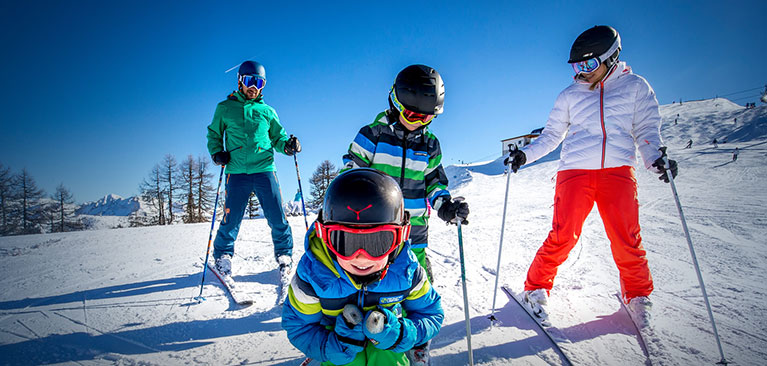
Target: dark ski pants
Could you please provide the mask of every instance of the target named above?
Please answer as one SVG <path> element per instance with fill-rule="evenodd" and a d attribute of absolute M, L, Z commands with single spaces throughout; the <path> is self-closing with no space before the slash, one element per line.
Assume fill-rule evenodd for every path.
<path fill-rule="evenodd" d="M 214 241 L 214 258 L 218 258 L 224 254 L 234 255 L 234 246 L 251 192 L 254 192 L 262 208 L 265 217 L 270 228 L 274 249 L 275 259 L 282 255 L 291 256 L 293 246 L 292 233 L 282 207 L 281 194 L 275 171 L 250 174 L 226 174 L 224 213 Z"/>
<path fill-rule="evenodd" d="M 622 295 L 626 300 L 639 296 L 648 296 L 653 290 L 653 281 L 647 264 L 646 253 L 642 245 L 638 217 L 637 184 L 633 168 L 628 166 L 593 170 L 565 170 L 557 172 L 552 229 L 536 255 L 528 271 L 524 290 L 552 289 L 558 266 L 566 260 L 570 251 L 576 244 L 581 233 L 583 223 L 596 203 L 608 237 L 614 260 L 619 270 Z"/>

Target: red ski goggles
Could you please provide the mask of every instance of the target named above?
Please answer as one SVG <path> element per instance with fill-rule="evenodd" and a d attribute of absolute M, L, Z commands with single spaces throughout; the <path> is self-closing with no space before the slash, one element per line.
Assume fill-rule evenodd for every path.
<path fill-rule="evenodd" d="M 323 241 L 331 252 L 343 260 L 351 260 L 361 254 L 371 260 L 379 260 L 385 258 L 397 249 L 409 237 L 410 229 L 410 223 L 403 226 L 390 224 L 370 227 L 351 227 L 339 224 L 323 224 L 316 220 L 315 225 L 316 233 Z"/>
<path fill-rule="evenodd" d="M 243 84 L 247 88 L 254 87 L 258 89 L 262 89 L 265 85 L 266 81 L 263 77 L 255 75 L 241 75 L 239 78 L 239 82 Z"/>
<path fill-rule="evenodd" d="M 587 60 L 576 62 L 571 64 L 576 74 L 585 73 L 590 73 L 594 71 L 601 65 L 601 61 L 597 58 L 592 58 Z"/>
<path fill-rule="evenodd" d="M 391 99 L 395 107 L 406 122 L 410 124 L 415 124 L 419 123 L 422 125 L 427 125 L 435 118 L 435 114 L 424 114 L 411 111 L 406 108 L 397 100 L 396 94 L 394 91 L 394 87 L 390 92 Z"/>

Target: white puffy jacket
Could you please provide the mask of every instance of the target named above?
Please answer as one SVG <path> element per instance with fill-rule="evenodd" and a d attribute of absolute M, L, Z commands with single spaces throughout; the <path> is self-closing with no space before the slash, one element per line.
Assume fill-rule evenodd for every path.
<path fill-rule="evenodd" d="M 532 143 L 521 150 L 526 154 L 527 163 L 531 163 L 552 151 L 564 140 L 561 152 L 559 170 L 580 169 L 600 169 L 614 167 L 636 165 L 636 149 L 641 153 L 646 168 L 657 171 L 651 164 L 662 155 L 658 150 L 661 146 L 659 106 L 654 91 L 643 77 L 633 74 L 625 62 L 620 62 L 594 90 L 589 90 L 589 84 L 575 82 L 562 91 L 557 98 L 542 134 Z"/>

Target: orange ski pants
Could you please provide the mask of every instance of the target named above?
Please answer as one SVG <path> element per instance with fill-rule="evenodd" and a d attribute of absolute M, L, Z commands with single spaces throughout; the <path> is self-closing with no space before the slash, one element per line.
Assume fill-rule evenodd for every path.
<path fill-rule="evenodd" d="M 640 229 L 638 217 L 637 183 L 633 168 L 628 166 L 595 170 L 566 170 L 558 172 L 555 193 L 552 229 L 537 253 L 528 271 L 524 290 L 544 289 L 551 290 L 558 266 L 564 262 L 577 242 L 582 230 L 583 223 L 596 203 L 610 243 L 613 257 L 620 273 L 621 290 L 625 301 L 637 296 L 648 296 L 653 290 L 653 283 L 647 262 L 646 253 L 641 243 Z"/>

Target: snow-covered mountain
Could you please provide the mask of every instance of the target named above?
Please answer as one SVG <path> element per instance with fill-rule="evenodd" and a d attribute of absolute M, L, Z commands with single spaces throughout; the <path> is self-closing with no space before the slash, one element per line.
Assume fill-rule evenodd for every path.
<path fill-rule="evenodd" d="M 274 306 L 279 275 L 273 256 L 270 231 L 264 219 L 243 220 L 234 258 L 234 274 L 241 290 L 254 294 L 255 302 L 251 307 L 237 307 L 209 272 L 201 292 L 207 299 L 199 304 L 193 298 L 200 293 L 202 264 L 210 228 L 209 223 L 9 237 L 0 238 L 0 364 L 165 365 L 200 364 L 298 365 L 305 357 L 289 343 L 280 325 L 281 308 Z M 669 147 L 669 156 L 680 163 L 676 182 L 727 359 L 738 365 L 767 365 L 767 250 L 767 194 L 762 187 L 767 179 L 767 137 L 762 131 L 767 121 L 767 106 L 746 110 L 722 99 L 662 106 L 663 136 Z M 489 321 L 496 277 L 516 291 L 521 290 L 528 266 L 551 227 L 556 155 L 525 167 L 511 177 L 500 272 L 496 270 L 506 177 L 498 161 L 447 168 L 453 196 L 464 196 L 471 207 L 470 224 L 462 227 L 473 353 L 475 365 L 561 365 L 563 360 L 502 292 L 498 292 L 495 315 L 501 324 L 491 327 Z M 654 365 L 714 365 L 720 358 L 670 188 L 645 169 L 637 169 L 643 243 L 655 283 L 652 316 L 656 336 L 648 340 Z M 633 328 L 614 295 L 620 286 L 602 223 L 596 211 L 585 222 L 580 241 L 559 271 L 549 302 L 554 335 L 575 365 L 648 365 Z M 430 230 L 429 254 L 445 314 L 442 330 L 432 342 L 433 365 L 464 365 L 468 363 L 458 240 L 455 226 L 447 226 L 434 216 Z M 293 231 L 295 260 L 303 254 L 304 217 L 288 217 Z M 710 141 L 728 136 L 728 142 L 714 147 Z M 731 161 L 735 146 L 741 151 L 737 161 Z M 690 149 L 683 149 L 689 139 L 696 141 Z"/>
<path fill-rule="evenodd" d="M 114 194 L 109 194 L 96 201 L 84 203 L 75 211 L 76 214 L 81 215 L 108 216 L 127 216 L 139 210 L 141 206 L 139 198 L 135 196 L 127 198 L 123 198 Z"/>

